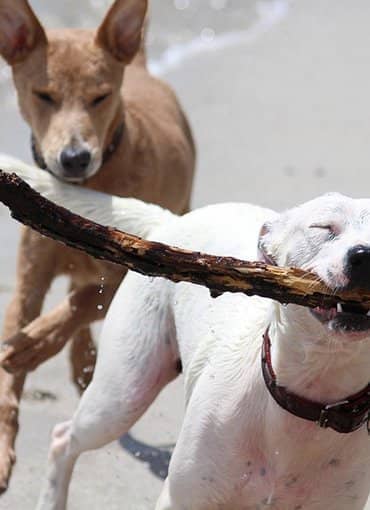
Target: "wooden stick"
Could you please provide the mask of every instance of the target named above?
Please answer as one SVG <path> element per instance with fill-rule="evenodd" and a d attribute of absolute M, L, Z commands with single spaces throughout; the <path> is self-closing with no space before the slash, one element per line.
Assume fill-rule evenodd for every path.
<path fill-rule="evenodd" d="M 219 257 L 176 248 L 160 243 L 144 240 L 113 228 L 103 226 L 81 217 L 49 201 L 36 192 L 15 174 L 8 174 L 0 171 L 0 200 L 9 207 L 14 218 L 43 234 L 68 245 L 86 252 L 94 257 L 122 265 L 132 270 L 148 276 L 168 278 L 174 282 L 189 282 L 208 287 L 214 297 L 226 292 L 239 292 L 249 295 L 257 295 L 273 299 L 283 303 L 293 303 L 309 307 L 333 307 L 339 302 L 350 304 L 360 303 L 370 309 L 370 293 L 348 292 L 335 295 L 314 275 L 298 269 L 276 267 L 257 262 L 248 262 L 229 257 Z"/>

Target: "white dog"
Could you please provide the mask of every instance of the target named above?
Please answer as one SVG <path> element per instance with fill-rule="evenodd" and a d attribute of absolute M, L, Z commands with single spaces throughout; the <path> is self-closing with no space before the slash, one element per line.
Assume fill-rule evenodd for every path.
<path fill-rule="evenodd" d="M 160 278 L 148 278 L 131 272 L 124 280 L 111 306 L 102 331 L 98 360 L 94 377 L 71 421 L 57 426 L 53 433 L 46 481 L 37 509 L 42 510 L 63 510 L 66 506 L 68 487 L 74 464 L 81 452 L 98 448 L 125 434 L 146 410 L 166 384 L 177 376 L 181 362 L 185 376 L 186 414 L 157 510 L 358 510 L 364 508 L 370 487 L 370 443 L 367 427 L 370 404 L 370 318 L 360 306 L 310 310 L 296 305 L 283 306 L 264 298 L 227 294 L 213 300 L 207 289 L 185 283 L 175 284 Z M 15 169 L 37 189 L 56 201 L 85 216 L 152 239 L 189 249 L 252 260 L 262 256 L 267 261 L 283 266 L 296 266 L 316 273 L 332 289 L 370 287 L 370 200 L 355 200 L 336 194 L 327 195 L 281 214 L 250 205 L 236 204 L 215 205 L 178 217 L 157 207 L 134 200 L 114 198 L 54 182 L 49 176 L 2 158 L 0 168 Z"/>

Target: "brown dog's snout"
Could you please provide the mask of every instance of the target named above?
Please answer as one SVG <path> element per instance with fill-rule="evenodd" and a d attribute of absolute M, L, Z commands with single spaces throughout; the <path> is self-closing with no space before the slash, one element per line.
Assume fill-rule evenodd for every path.
<path fill-rule="evenodd" d="M 83 149 L 70 147 L 66 147 L 61 154 L 61 163 L 66 174 L 71 177 L 79 177 L 83 176 L 90 164 L 92 157 L 90 151 Z"/>
<path fill-rule="evenodd" d="M 349 250 L 347 254 L 346 268 L 345 271 L 349 281 L 349 286 L 353 288 L 359 288 L 370 289 L 370 246 L 362 245 L 356 245 Z"/>

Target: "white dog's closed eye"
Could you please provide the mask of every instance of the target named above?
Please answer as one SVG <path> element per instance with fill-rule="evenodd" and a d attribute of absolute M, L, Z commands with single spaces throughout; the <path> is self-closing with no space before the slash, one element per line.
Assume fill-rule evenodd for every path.
<path fill-rule="evenodd" d="M 326 235 L 326 239 L 324 240 L 334 240 L 339 236 L 341 232 L 341 228 L 339 224 L 337 223 L 332 222 L 330 223 L 314 223 L 309 226 L 310 229 L 322 231 L 322 233 Z"/>

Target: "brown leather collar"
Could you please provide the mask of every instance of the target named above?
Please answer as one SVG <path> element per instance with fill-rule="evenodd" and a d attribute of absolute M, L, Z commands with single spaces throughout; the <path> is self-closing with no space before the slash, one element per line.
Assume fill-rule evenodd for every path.
<path fill-rule="evenodd" d="M 112 139 L 111 143 L 107 146 L 103 154 L 102 162 L 102 166 L 108 162 L 117 150 L 121 142 L 123 137 L 125 125 L 123 121 L 117 128 L 114 133 Z M 32 133 L 31 138 L 31 147 L 33 158 L 37 166 L 43 170 L 47 170 L 47 166 L 45 161 L 42 155 L 38 150 L 35 137 Z"/>
<path fill-rule="evenodd" d="M 45 161 L 43 157 L 37 148 L 36 139 L 32 132 L 31 137 L 31 149 L 33 158 L 36 165 L 40 168 L 44 170 L 47 170 L 47 166 Z"/>
<path fill-rule="evenodd" d="M 106 164 L 117 150 L 122 140 L 124 132 L 125 125 L 123 121 L 117 128 L 114 133 L 111 142 L 106 148 L 103 154 L 102 165 Z"/>
<path fill-rule="evenodd" d="M 265 383 L 271 395 L 274 399 L 283 409 L 296 416 L 303 419 L 315 422 L 322 428 L 331 428 L 340 433 L 349 433 L 357 430 L 366 423 L 368 431 L 370 435 L 370 383 L 365 389 L 358 393 L 350 396 L 336 403 L 326 404 L 312 401 L 294 394 L 284 387 L 277 384 L 276 377 L 272 366 L 271 357 L 271 342 L 268 329 L 263 337 L 262 360 L 262 370 Z"/>

